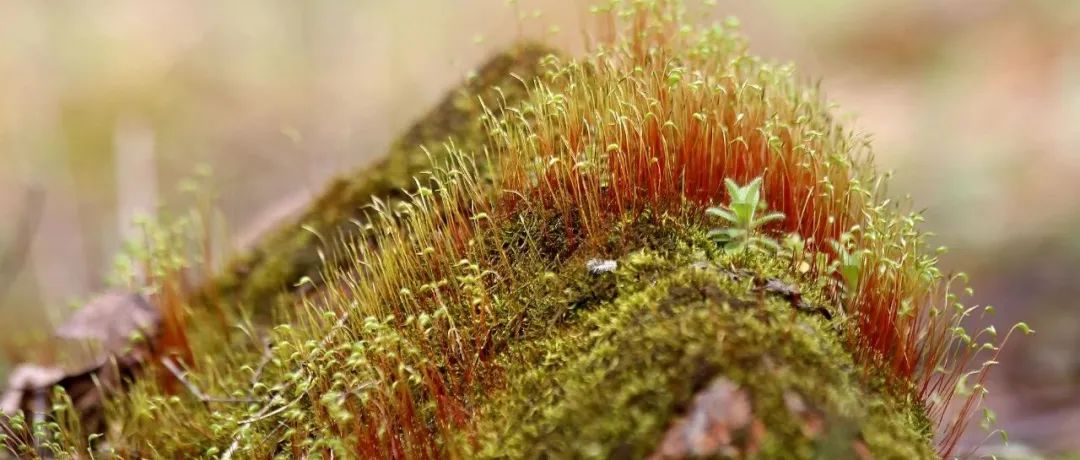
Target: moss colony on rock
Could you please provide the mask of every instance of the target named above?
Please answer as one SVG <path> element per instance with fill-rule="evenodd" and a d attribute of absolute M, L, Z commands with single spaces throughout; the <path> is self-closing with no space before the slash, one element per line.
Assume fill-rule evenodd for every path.
<path fill-rule="evenodd" d="M 187 328 L 193 361 L 185 383 L 219 399 L 202 401 L 163 378 L 139 378 L 106 404 L 107 431 L 90 442 L 72 420 L 39 429 L 50 441 L 39 448 L 80 456 L 87 447 L 120 457 L 339 458 L 675 458 L 705 456 L 760 458 L 928 458 L 955 455 L 958 438 L 982 400 L 987 366 L 974 362 L 979 353 L 996 354 L 992 329 L 971 338 L 959 325 L 974 310 L 960 307 L 916 228 L 919 219 L 886 199 L 884 178 L 874 171 L 865 141 L 839 126 L 816 89 L 799 84 L 790 69 L 751 56 L 731 24 L 700 29 L 682 25 L 676 2 L 635 2 L 599 10 L 614 32 L 609 41 L 581 59 L 567 59 L 527 45 L 497 58 L 395 144 L 383 164 L 337 182 L 297 225 L 284 229 L 190 300 Z M 723 183 L 746 184 L 761 177 L 763 209 L 784 215 L 749 231 L 768 244 L 724 248 L 709 233 L 724 224 L 709 207 L 737 207 Z M 229 335 L 212 326 L 211 302 L 242 319 Z"/>

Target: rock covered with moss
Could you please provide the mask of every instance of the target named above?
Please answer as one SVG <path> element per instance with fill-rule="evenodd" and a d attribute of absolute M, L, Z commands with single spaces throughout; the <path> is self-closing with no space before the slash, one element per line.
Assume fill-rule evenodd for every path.
<path fill-rule="evenodd" d="M 752 57 L 730 24 L 698 29 L 683 25 L 678 2 L 640 2 L 599 9 L 620 32 L 584 58 L 567 60 L 528 46 L 499 57 L 395 144 L 384 163 L 336 182 L 298 223 L 283 230 L 192 299 L 184 354 L 193 357 L 179 390 L 168 374 L 136 379 L 105 406 L 108 430 L 91 443 L 71 416 L 39 430 L 45 445 L 12 447 L 24 455 L 45 450 L 80 455 L 89 446 L 118 457 L 333 458 L 925 458 L 950 455 L 980 398 L 987 365 L 969 372 L 969 363 L 996 345 L 956 327 L 971 310 L 955 309 L 949 284 L 925 253 L 916 217 L 889 203 L 863 143 L 836 123 L 817 91 L 799 84 L 791 69 Z M 209 326 L 208 303 L 241 318 L 231 334 Z M 758 184 L 753 201 L 742 201 L 726 184 Z M 759 209 L 781 214 L 740 223 Z M 742 244 L 718 243 L 716 235 L 744 238 Z M 20 418 L 12 430 L 34 431 Z"/>

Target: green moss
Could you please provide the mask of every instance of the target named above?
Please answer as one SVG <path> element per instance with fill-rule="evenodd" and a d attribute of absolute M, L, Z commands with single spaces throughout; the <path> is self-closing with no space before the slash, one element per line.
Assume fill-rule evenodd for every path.
<path fill-rule="evenodd" d="M 109 444 L 118 456 L 169 458 L 235 457 L 560 458 L 644 457 L 657 450 L 669 430 L 694 409 L 695 399 L 717 382 L 732 382 L 748 400 L 753 420 L 733 433 L 740 453 L 759 458 L 850 458 L 867 452 L 877 458 L 933 458 L 931 429 L 920 402 L 907 391 L 910 381 L 888 381 L 879 370 L 855 359 L 849 334 L 858 333 L 827 288 L 835 282 L 825 271 L 798 270 L 794 252 L 723 252 L 708 236 L 701 209 L 710 196 L 689 199 L 678 185 L 694 165 L 669 166 L 662 181 L 674 196 L 647 201 L 652 165 L 618 181 L 606 181 L 606 160 L 622 153 L 618 144 L 581 145 L 581 152 L 614 155 L 581 161 L 573 144 L 603 131 L 607 122 L 578 126 L 562 108 L 594 109 L 587 104 L 567 104 L 558 88 L 538 87 L 529 99 L 518 80 L 539 76 L 540 47 L 524 47 L 500 57 L 398 141 L 381 164 L 336 181 L 297 223 L 289 225 L 209 285 L 199 302 L 221 302 L 262 317 L 240 324 L 244 334 L 222 337 L 208 309 L 195 309 L 190 328 L 196 363 L 187 380 L 206 394 L 234 401 L 200 401 L 191 394 L 170 394 L 149 374 L 109 404 Z M 718 109 L 751 109 L 761 119 L 801 118 L 803 109 L 822 120 L 828 112 L 783 96 L 765 104 L 764 89 L 793 87 L 793 80 L 760 77 L 756 59 L 722 55 L 738 43 L 717 31 L 695 53 L 718 53 L 739 69 L 722 77 L 749 90 Z M 600 72 L 566 72 L 554 62 L 544 79 L 589 90 L 577 93 L 584 103 L 635 77 Z M 478 99 L 504 99 L 510 115 L 483 130 Z M 682 72 L 653 74 L 668 86 L 630 85 L 634 91 L 653 91 L 666 98 L 682 80 Z M 483 149 L 508 155 L 511 161 L 450 170 Z M 834 139 L 820 150 L 839 163 L 831 174 L 847 177 L 845 143 Z M 766 288 L 768 280 L 799 291 L 810 309 Z M 409 196 L 413 178 L 432 170 L 439 183 Z M 363 207 L 376 199 L 398 204 L 375 212 L 368 231 Z M 615 271 L 587 269 L 593 258 L 618 262 Z M 740 114 L 718 119 L 720 129 L 734 126 L 745 118 Z M 450 137 L 459 147 L 460 158 L 437 147 Z M 828 180 L 800 171 L 796 179 L 810 185 Z M 709 118 L 702 113 L 683 114 L 685 127 Z M 618 197 L 634 199 L 634 206 L 609 206 Z M 558 110 L 544 115 L 543 101 L 557 101 Z M 284 318 L 275 328 L 267 327 L 266 316 Z M 302 292 L 295 286 L 305 277 L 314 281 Z M 716 179 L 729 171 L 715 164 L 701 163 L 716 169 Z M 561 156 L 533 148 L 545 143 Z M 640 165 L 668 164 L 642 157 Z M 522 180 L 500 182 L 500 173 Z M 749 133 L 765 129 L 738 125 Z"/>
<path fill-rule="evenodd" d="M 912 404 L 868 386 L 833 331 L 832 324 L 820 316 L 796 312 L 786 300 L 753 292 L 753 277 L 779 276 L 775 266 L 736 280 L 734 273 L 720 268 L 733 260 L 691 264 L 686 254 L 634 253 L 619 261 L 617 293 L 611 301 L 594 307 L 573 325 L 551 333 L 544 339 L 514 347 L 505 357 L 511 377 L 506 390 L 488 399 L 481 412 L 478 432 L 485 434 L 479 456 L 496 458 L 641 458 L 656 450 L 665 431 L 699 391 L 718 376 L 726 378 L 748 389 L 755 417 L 765 429 L 752 458 L 853 458 L 856 443 L 863 443 L 876 458 L 933 458 L 929 433 L 920 428 L 919 413 Z M 785 405 L 785 397 L 802 399 L 824 426 L 820 433 L 809 434 L 808 424 Z M 761 260 L 738 264 L 760 270 L 771 264 Z"/>
<path fill-rule="evenodd" d="M 420 420 L 438 440 L 430 454 L 509 458 L 579 458 L 642 457 L 657 449 L 666 430 L 687 411 L 695 395 L 719 377 L 745 387 L 763 433 L 755 443 L 757 457 L 849 458 L 860 443 L 878 458 L 932 458 L 930 435 L 917 404 L 882 390 L 842 346 L 836 327 L 844 320 L 796 311 L 788 300 L 756 289 L 758 279 L 777 278 L 798 287 L 809 302 L 825 299 L 819 279 L 794 276 L 786 259 L 756 254 L 726 254 L 719 250 L 690 212 L 681 214 L 634 213 L 610 224 L 609 239 L 570 247 L 564 223 L 542 211 L 503 221 L 481 238 L 505 243 L 516 263 L 508 275 L 516 283 L 491 288 L 499 321 L 491 333 L 492 374 L 501 377 L 458 389 L 471 403 L 467 432 L 476 438 L 448 436 L 434 428 L 437 410 L 414 370 L 429 366 L 449 381 L 462 379 L 449 355 L 426 351 L 428 335 L 413 335 L 413 320 L 369 317 L 344 328 L 280 326 L 275 330 L 273 350 L 254 387 L 250 383 L 261 353 L 254 346 L 201 354 L 200 373 L 189 378 L 208 394 L 255 399 L 251 404 L 199 404 L 188 395 L 166 396 L 150 378 L 137 383 L 111 415 L 116 433 L 122 433 L 119 455 L 166 458 L 214 458 L 235 444 L 242 459 L 336 450 L 346 453 L 360 442 L 353 431 L 363 419 L 409 443 L 408 430 L 394 421 L 366 415 L 360 401 L 384 396 L 355 391 L 379 380 L 410 395 Z M 814 433 L 806 415 L 791 412 L 784 399 L 798 397 L 825 427 Z M 591 273 L 585 266 L 593 258 L 612 258 L 619 264 L 615 272 Z M 448 322 L 465 324 L 466 311 L 451 307 Z M 495 255 L 477 258 L 483 265 L 494 264 Z M 265 419 L 269 406 L 282 411 Z M 310 335 L 313 330 L 328 331 L 326 337 Z M 170 430 L 146 429 L 166 423 Z M 513 235 L 530 235 L 516 244 Z"/>
<path fill-rule="evenodd" d="M 522 81 L 530 81 L 540 75 L 540 60 L 551 51 L 540 45 L 523 44 L 493 58 L 461 87 L 447 95 L 434 109 L 416 123 L 394 143 L 378 163 L 363 170 L 337 178 L 300 218 L 270 235 L 257 247 L 233 261 L 227 269 L 207 286 L 199 296 L 201 302 L 223 302 L 266 314 L 281 302 L 288 303 L 298 281 L 306 277 L 318 282 L 325 271 L 318 254 L 320 250 L 332 252 L 324 243 L 358 235 L 357 221 L 367 220 L 363 209 L 376 198 L 393 201 L 404 199 L 404 191 L 413 187 L 413 178 L 432 167 L 432 158 L 425 150 L 437 159 L 445 154 L 444 144 L 450 142 L 463 151 L 479 152 L 487 139 L 480 120 L 482 112 L 481 99 L 490 107 L 497 107 L 496 101 L 504 100 L 511 106 L 526 97 Z"/>

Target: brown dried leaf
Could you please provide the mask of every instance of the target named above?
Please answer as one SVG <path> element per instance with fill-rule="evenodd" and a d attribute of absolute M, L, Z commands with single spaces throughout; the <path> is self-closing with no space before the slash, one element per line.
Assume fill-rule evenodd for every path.
<path fill-rule="evenodd" d="M 783 282 L 784 281 L 774 278 L 769 278 L 764 281 L 762 288 L 767 292 L 778 295 L 792 302 L 798 302 L 801 298 L 801 292 L 797 286 Z"/>
<path fill-rule="evenodd" d="M 859 460 L 873 460 L 874 457 L 866 443 L 860 440 L 856 440 L 852 442 L 852 447 L 855 453 Z"/>
<path fill-rule="evenodd" d="M 53 386 L 65 377 L 65 373 L 61 368 L 53 366 L 41 366 L 34 364 L 22 364 L 14 368 L 9 376 L 7 386 L 0 400 L 0 412 L 6 415 L 13 415 L 22 407 L 26 393 Z"/>
<path fill-rule="evenodd" d="M 801 423 L 801 429 L 804 435 L 811 439 L 817 438 L 824 430 L 824 419 L 820 413 L 809 405 L 799 393 L 791 390 L 786 390 L 783 395 L 785 406 L 792 415 L 798 418 Z"/>
<path fill-rule="evenodd" d="M 786 283 L 776 278 L 770 278 L 766 279 L 755 279 L 755 283 L 758 283 L 757 289 L 772 294 L 778 295 L 785 299 L 796 309 L 804 312 L 821 315 L 828 320 L 832 320 L 832 313 L 827 309 L 823 307 L 813 305 L 802 299 L 801 292 L 797 286 Z"/>
<path fill-rule="evenodd" d="M 708 387 L 697 394 L 686 414 L 675 421 L 665 434 L 658 449 L 649 458 L 658 459 L 715 456 L 732 456 L 740 454 L 740 447 L 735 445 L 736 438 L 754 422 L 751 404 L 748 393 L 730 380 L 721 377 L 714 380 Z M 763 427 L 753 431 L 763 431 Z"/>
<path fill-rule="evenodd" d="M 121 291 L 110 291 L 93 299 L 55 330 L 56 338 L 78 340 L 80 344 L 55 344 L 56 349 L 65 351 L 49 365 L 38 363 L 24 363 L 14 369 L 0 398 L 0 412 L 10 416 L 20 410 L 28 410 L 36 414 L 45 409 L 39 408 L 50 396 L 52 386 L 60 386 L 68 393 L 87 427 L 100 417 L 101 396 L 98 385 L 107 390 L 119 384 L 124 376 L 132 374 L 140 368 L 148 352 L 148 347 L 131 347 L 131 339 L 137 332 L 151 340 L 158 335 L 161 320 L 160 313 L 139 294 Z"/>
<path fill-rule="evenodd" d="M 62 338 L 99 341 L 108 354 L 123 353 L 130 343 L 133 336 L 137 333 L 147 337 L 157 336 L 161 321 L 161 315 L 141 294 L 115 290 L 104 293 L 93 299 L 75 313 L 63 324 L 56 329 L 55 335 Z"/>

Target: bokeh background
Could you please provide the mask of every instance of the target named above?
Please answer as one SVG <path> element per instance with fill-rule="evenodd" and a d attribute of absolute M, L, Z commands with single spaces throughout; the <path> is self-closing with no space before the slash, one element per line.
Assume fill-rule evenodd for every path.
<path fill-rule="evenodd" d="M 520 39 L 543 39 L 570 51 L 580 50 L 591 21 L 586 0 L 411 0 L 332 0 L 47 1 L 0 0 L 0 346 L 0 378 L 27 338 L 42 336 L 80 300 L 103 288 L 115 254 L 133 233 L 132 216 L 188 206 L 177 185 L 206 164 L 214 172 L 210 184 L 227 225 L 223 250 L 238 251 L 305 204 L 329 178 L 377 159 L 396 135 L 489 55 Z M 1011 435 L 1010 454 L 1080 452 L 1080 255 L 1080 0 L 718 0 L 709 8 L 690 0 L 691 17 L 706 22 L 735 14 L 758 55 L 795 63 L 808 83 L 820 81 L 842 116 L 873 137 L 880 166 L 897 172 L 892 190 L 910 194 L 940 242 L 953 248 L 943 261 L 947 269 L 971 273 L 977 302 L 996 305 L 999 331 L 1023 318 L 1039 333 L 1011 343 L 991 385 L 991 403 Z"/>

